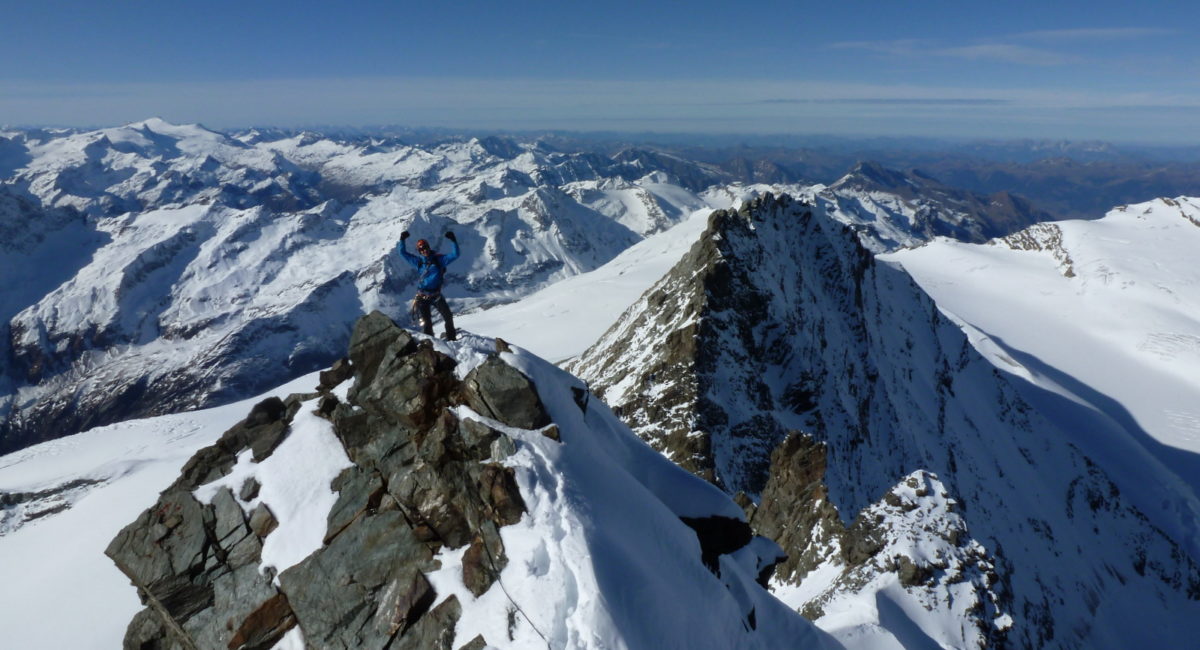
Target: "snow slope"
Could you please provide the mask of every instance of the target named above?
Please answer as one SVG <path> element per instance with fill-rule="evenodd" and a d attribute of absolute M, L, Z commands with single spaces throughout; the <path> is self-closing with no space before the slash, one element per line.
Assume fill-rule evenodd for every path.
<path fill-rule="evenodd" d="M 1098 414 L 1107 424 L 1072 441 L 1120 477 L 1148 473 L 1155 478 L 1150 484 L 1122 486 L 1151 512 L 1162 510 L 1165 521 L 1196 520 L 1200 515 L 1193 504 L 1200 491 L 1200 350 L 1200 273 L 1195 264 L 1195 252 L 1200 249 L 1200 199 L 1164 199 L 1117 208 L 1101 220 L 1046 223 L 982 246 L 941 239 L 920 248 L 883 256 L 903 266 L 952 318 L 961 323 L 975 347 L 1001 369 L 1082 404 Z M 1194 532 L 1189 534 L 1194 552 L 1200 552 Z M 1182 504 L 1164 495 L 1187 495 Z"/>
<path fill-rule="evenodd" d="M 538 430 L 513 429 L 458 406 L 457 417 L 480 420 L 512 437 L 517 449 L 509 458 L 528 511 L 518 524 L 501 529 L 509 561 L 496 587 L 476 598 L 460 581 L 463 548 L 442 553 L 443 570 L 430 576 L 441 600 L 455 594 L 464 607 L 453 648 L 483 632 L 488 639 L 514 639 L 501 647 L 611 648 L 691 647 L 714 648 L 838 647 L 833 641 L 755 584 L 762 557 L 778 552 L 769 542 L 720 558 L 721 580 L 702 566 L 696 536 L 678 517 L 715 515 L 744 520 L 743 511 L 719 491 L 676 467 L 641 442 L 604 406 L 593 399 L 582 412 L 571 390 L 579 381 L 520 348 L 501 356 L 532 379 L 564 442 L 553 441 Z M 5 585 L 0 624 L 11 647 L 118 648 L 126 623 L 141 607 L 132 588 L 101 551 L 118 529 L 151 503 L 157 490 L 169 484 L 191 452 L 211 442 L 250 407 L 246 402 L 215 409 L 112 425 L 0 457 L 0 485 L 6 491 L 37 491 L 82 477 L 100 481 L 68 509 L 5 529 L 0 538 L 0 575 Z M 340 450 L 340 444 L 324 420 L 298 422 L 272 456 L 256 466 L 243 459 L 230 475 L 200 489 L 201 498 L 253 474 L 263 483 L 259 498 L 280 517 L 280 526 L 265 539 L 263 564 L 283 569 L 318 547 L 332 502 L 318 488 L 346 462 L 344 452 L 307 454 L 286 463 L 290 446 Z M 460 375 L 481 362 L 494 347 L 493 339 L 468 335 L 458 343 L 435 342 L 437 349 L 456 358 Z M 271 392 L 305 390 L 316 381 L 310 376 Z M 51 611 L 70 616 L 79 625 L 48 625 Z M 278 647 L 303 648 L 298 632 Z M 525 622 L 513 624 L 512 603 L 519 607 Z"/>
<path fill-rule="evenodd" d="M 711 209 L 702 209 L 694 212 L 684 221 L 670 229 L 652 236 L 631 247 L 600 268 L 553 284 L 516 302 L 467 314 L 456 319 L 456 325 L 463 329 L 480 332 L 515 343 L 551 361 L 560 362 L 578 355 L 595 342 L 619 315 L 678 261 L 702 233 Z"/>

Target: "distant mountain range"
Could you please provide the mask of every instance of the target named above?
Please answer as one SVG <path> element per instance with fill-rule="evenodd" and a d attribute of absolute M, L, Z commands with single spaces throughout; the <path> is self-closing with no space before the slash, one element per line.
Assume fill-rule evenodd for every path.
<path fill-rule="evenodd" d="M 227 134 L 153 119 L 120 127 L 82 132 L 52 130 L 8 131 L 0 142 L 8 175 L 0 181 L 0 268 L 17 282 L 0 299 L 0 327 L 8 352 L 0 357 L 0 451 L 109 422 L 236 400 L 328 364 L 345 348 L 353 314 L 373 308 L 403 318 L 413 272 L 392 252 L 403 229 L 441 245 L 442 232 L 456 230 L 466 255 L 450 269 L 448 295 L 459 311 L 512 301 L 550 283 L 597 268 L 642 238 L 670 227 L 696 211 L 734 206 L 765 191 L 786 191 L 833 205 L 834 218 L 856 225 L 874 251 L 910 246 L 943 234 L 978 242 L 1051 217 L 1012 195 L 980 196 L 947 187 L 930 178 L 862 164 L 831 186 L 743 182 L 731 171 L 662 151 L 626 147 L 607 156 L 590 151 L 565 152 L 547 143 L 493 137 L 417 145 L 373 137 L 335 139 L 316 134 L 255 130 Z"/>

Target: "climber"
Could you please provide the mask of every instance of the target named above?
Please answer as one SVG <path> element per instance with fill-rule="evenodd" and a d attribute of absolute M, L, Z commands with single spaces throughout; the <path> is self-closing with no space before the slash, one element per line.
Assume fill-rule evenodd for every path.
<path fill-rule="evenodd" d="M 406 240 L 410 235 L 408 231 L 403 231 L 397 250 L 403 258 L 418 271 L 418 289 L 413 301 L 412 309 L 417 315 L 425 334 L 434 335 L 430 306 L 435 307 L 442 317 L 445 325 L 445 339 L 454 341 L 457 337 L 450 308 L 441 293 L 446 266 L 458 258 L 460 253 L 455 234 L 449 231 L 444 237 L 451 242 L 452 250 L 447 254 L 440 254 L 433 250 L 425 239 L 419 239 L 416 246 L 418 255 L 413 255 L 407 251 Z"/>

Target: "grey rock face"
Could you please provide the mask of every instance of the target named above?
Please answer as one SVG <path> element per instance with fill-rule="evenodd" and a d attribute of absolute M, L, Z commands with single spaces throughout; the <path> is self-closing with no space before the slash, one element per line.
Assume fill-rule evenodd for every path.
<path fill-rule="evenodd" d="M 464 396 L 466 403 L 478 412 L 510 426 L 526 429 L 537 429 L 549 424 L 549 419 L 535 391 L 531 390 L 532 382 L 514 368 L 493 357 L 472 371 L 466 378 Z"/>
<path fill-rule="evenodd" d="M 189 646 L 185 645 L 175 637 L 164 623 L 163 618 L 152 608 L 148 607 L 137 614 L 129 625 L 123 644 L 123 650 L 188 650 Z"/>
<path fill-rule="evenodd" d="M 280 575 L 281 590 L 291 595 L 292 605 L 303 625 L 306 639 L 319 648 L 381 648 L 423 615 L 434 601 L 435 594 L 422 572 L 433 569 L 431 549 L 417 539 L 400 512 L 390 511 L 363 518 L 361 524 L 348 527 L 320 551 L 307 560 Z"/>
<path fill-rule="evenodd" d="M 451 648 L 461 607 L 454 597 L 440 599 L 425 574 L 439 568 L 435 555 L 443 548 L 467 547 L 462 581 L 478 596 L 492 588 L 507 562 L 499 528 L 519 521 L 526 509 L 511 469 L 495 462 L 515 449 L 511 438 L 476 421 L 460 422 L 446 407 L 462 403 L 486 405 L 488 415 L 513 426 L 538 426 L 549 421 L 532 382 L 499 360 L 488 361 L 465 382 L 454 377 L 454 361 L 414 339 L 378 312 L 359 319 L 347 362 L 324 377 L 318 393 L 264 401 L 212 446 L 197 453 L 158 502 L 116 536 L 106 552 L 139 590 L 148 607 L 129 624 L 125 647 L 174 649 L 270 648 L 292 628 L 299 625 L 310 648 Z M 339 498 L 329 512 L 324 546 L 277 577 L 260 572 L 262 542 L 279 525 L 266 503 L 246 512 L 229 489 L 221 488 L 208 506 L 191 495 L 196 488 L 229 473 L 241 451 L 248 449 L 261 462 L 285 439 L 297 411 L 316 406 L 316 414 L 329 420 L 354 463 L 331 483 Z M 348 405 L 329 392 L 335 385 L 353 378 Z M 238 489 L 244 502 L 258 493 L 257 482 L 248 481 Z"/>

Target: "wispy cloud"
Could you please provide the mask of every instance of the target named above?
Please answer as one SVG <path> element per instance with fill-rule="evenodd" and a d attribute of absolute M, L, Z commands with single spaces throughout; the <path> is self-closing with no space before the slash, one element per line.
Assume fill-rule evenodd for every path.
<path fill-rule="evenodd" d="M 902 97 L 864 97 L 862 98 L 830 98 L 812 99 L 778 98 L 763 99 L 750 103 L 761 104 L 827 104 L 917 106 L 992 106 L 1010 104 L 1011 100 L 1004 99 L 988 98 Z"/>
<path fill-rule="evenodd" d="M 943 40 L 921 39 L 906 39 L 875 41 L 844 41 L 828 45 L 834 49 L 855 49 L 896 56 L 912 56 L 937 57 L 999 62 L 1032 66 L 1056 66 L 1085 63 L 1085 57 L 1051 48 L 1092 41 L 1125 41 L 1174 34 L 1177 30 L 1159 28 L 1131 27 L 1127 28 L 1087 28 L 1029 31 L 958 44 Z M 1029 41 L 1041 46 L 1030 46 Z"/>
<path fill-rule="evenodd" d="M 873 41 L 847 41 L 831 43 L 828 47 L 835 49 L 858 49 L 888 54 L 906 55 L 927 52 L 931 42 L 915 39 L 903 39 L 899 40 Z"/>
<path fill-rule="evenodd" d="M 896 56 L 920 56 L 1003 62 L 1023 65 L 1046 66 L 1055 66 L 1081 62 L 1082 58 L 1047 49 L 1031 47 L 1024 45 L 1000 42 L 993 42 L 951 46 L 941 42 L 926 40 L 903 39 L 888 41 L 851 41 L 835 43 L 829 46 L 836 49 L 858 49 Z"/>
<path fill-rule="evenodd" d="M 1005 43 L 991 43 L 938 49 L 929 52 L 938 56 L 976 60 L 986 60 L 1037 66 L 1055 66 L 1082 62 L 1083 58 L 1073 55 L 1065 54 L 1045 49 Z"/>
<path fill-rule="evenodd" d="M 1086 28 L 1051 30 L 1040 30 L 1011 34 L 1008 38 L 1051 41 L 1079 40 L 1129 40 L 1157 36 L 1163 36 L 1177 33 L 1178 30 L 1159 28 L 1130 27 L 1126 28 Z"/>

